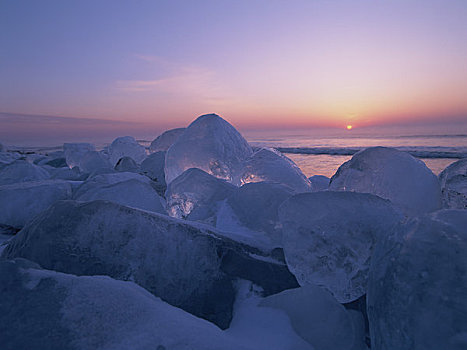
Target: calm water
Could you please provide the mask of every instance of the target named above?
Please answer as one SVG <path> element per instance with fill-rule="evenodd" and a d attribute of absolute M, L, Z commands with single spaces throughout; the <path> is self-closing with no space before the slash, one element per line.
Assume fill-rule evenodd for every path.
<path fill-rule="evenodd" d="M 437 135 L 434 129 L 431 134 L 422 133 L 413 135 L 400 133 L 395 130 L 385 134 L 374 132 L 359 133 L 353 131 L 331 132 L 323 135 L 316 132 L 297 131 L 293 132 L 289 131 L 278 132 L 274 131 L 248 132 L 243 134 L 253 146 L 262 147 L 274 147 L 284 153 L 298 165 L 307 176 L 319 175 L 332 176 L 341 164 L 349 160 L 354 153 L 361 149 L 374 146 L 381 146 L 394 147 L 408 152 L 424 161 L 429 168 L 437 175 L 447 166 L 460 158 L 467 157 L 467 134 L 445 134 Z"/>

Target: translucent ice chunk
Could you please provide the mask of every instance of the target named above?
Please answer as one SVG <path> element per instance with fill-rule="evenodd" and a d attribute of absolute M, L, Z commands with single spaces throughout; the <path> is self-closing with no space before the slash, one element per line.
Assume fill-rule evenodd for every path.
<path fill-rule="evenodd" d="M 165 173 L 167 185 L 186 170 L 192 168 L 198 168 L 216 177 L 232 182 L 236 172 L 241 165 L 252 153 L 251 148 L 246 141 L 233 126 L 217 115 L 213 114 L 207 114 L 200 117 L 190 124 L 183 134 L 179 136 L 175 142 L 167 151 L 165 166 Z"/>
<path fill-rule="evenodd" d="M 434 213 L 420 216 L 396 227 L 394 234 L 377 247 L 371 265 L 367 298 L 372 349 L 425 350 L 456 350 L 467 349 L 467 253 L 467 210 L 442 210 Z"/>
<path fill-rule="evenodd" d="M 152 142 L 149 148 L 150 152 L 153 153 L 161 151 L 167 151 L 168 149 L 178 138 L 186 129 L 187 128 L 177 128 L 175 129 L 171 129 L 164 132 L 160 135 L 153 141 Z"/>
<path fill-rule="evenodd" d="M 63 147 L 67 165 L 71 168 L 76 167 L 74 166 L 79 166 L 81 159 L 87 152 L 91 151 L 95 151 L 94 145 L 87 143 L 65 143 Z"/>
<path fill-rule="evenodd" d="M 462 159 L 452 164 L 442 171 L 439 177 L 442 193 L 443 207 L 454 209 L 467 209 L 467 157 L 466 159 Z"/>
<path fill-rule="evenodd" d="M 402 219 L 402 214 L 388 201 L 373 195 L 351 192 L 343 192 L 323 191 L 295 195 L 283 203 L 279 210 L 279 214 L 283 227 L 283 241 L 284 251 L 288 266 L 301 285 L 313 284 L 321 286 L 330 291 L 339 302 L 346 303 L 357 299 L 366 293 L 369 268 L 372 254 L 376 243 L 387 235 L 395 224 Z"/>
<path fill-rule="evenodd" d="M 270 182 L 281 183 L 287 185 L 297 192 L 307 192 L 311 191 L 311 185 L 309 181 L 295 163 L 274 149 L 262 148 L 251 156 L 245 163 L 239 174 L 238 181 L 241 185 L 244 184 L 254 182 Z"/>
<path fill-rule="evenodd" d="M 167 210 L 170 216 L 178 218 L 187 218 L 191 220 L 205 220 L 215 215 L 219 202 L 229 196 L 234 191 L 236 187 L 225 181 L 217 178 L 197 168 L 193 168 L 187 170 L 173 181 L 169 185 L 166 192 Z"/>
<path fill-rule="evenodd" d="M 282 247 L 282 228 L 279 221 L 278 212 L 278 208 L 283 202 L 294 194 L 294 191 L 287 186 L 275 183 L 258 182 L 246 184 L 236 189 L 232 195 L 225 201 L 222 204 L 217 215 L 216 227 L 223 231 L 237 234 L 241 234 L 261 239 L 265 238 L 275 247 Z"/>
<path fill-rule="evenodd" d="M 136 163 L 140 164 L 146 157 L 146 153 L 145 148 L 138 143 L 133 137 L 129 136 L 125 136 L 116 138 L 109 147 L 108 150 L 109 155 L 112 166 L 115 166 L 122 157 L 127 156 L 133 159 Z"/>
<path fill-rule="evenodd" d="M 421 160 L 416 159 L 409 154 L 395 149 L 382 147 L 373 147 L 361 151 L 355 154 L 352 159 L 340 166 L 336 173 L 331 179 L 329 189 L 361 192 L 374 194 L 389 200 L 399 207 L 408 215 L 415 215 L 440 209 L 441 203 L 441 193 L 439 183 L 436 177 Z"/>

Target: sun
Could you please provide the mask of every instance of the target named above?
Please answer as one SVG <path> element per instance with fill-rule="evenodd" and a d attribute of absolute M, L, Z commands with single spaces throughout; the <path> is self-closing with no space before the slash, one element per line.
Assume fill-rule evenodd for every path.
<path fill-rule="evenodd" d="M 352 125 L 348 125 L 346 126 L 347 130 L 351 130 L 353 128 Z"/>

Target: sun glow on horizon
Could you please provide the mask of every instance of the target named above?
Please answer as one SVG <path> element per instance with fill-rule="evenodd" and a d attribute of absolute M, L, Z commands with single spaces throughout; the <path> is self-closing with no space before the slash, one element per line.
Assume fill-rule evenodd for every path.
<path fill-rule="evenodd" d="M 447 3 L 440 0 L 375 2 L 356 3 L 351 0 L 336 2 L 300 0 L 292 4 L 274 1 L 265 5 L 260 2 L 188 2 L 182 7 L 175 2 L 143 1 L 140 7 L 126 1 L 109 9 L 104 6 L 95 8 L 92 1 L 74 2 L 71 7 L 29 1 L 31 16 L 24 16 L 24 6 L 19 2 L 0 2 L 0 13 L 6 13 L 0 24 L 0 32 L 12 33 L 6 37 L 7 53 L 1 55 L 0 76 L 0 111 L 20 115 L 60 116 L 93 119 L 82 128 L 94 132 L 129 128 L 166 129 L 187 125 L 199 115 L 214 112 L 238 127 L 256 129 L 332 128 L 358 133 L 372 126 L 457 122 L 465 120 L 467 113 L 467 72 L 464 68 L 467 55 L 466 27 L 467 0 L 454 0 Z M 80 123 L 68 121 L 62 124 L 64 130 Z M 24 123 L 32 136 L 35 131 L 33 125 Z M 41 52 L 41 60 L 34 59 L 33 52 Z M 199 18 L 213 19 L 200 26 Z M 4 122 L 0 122 L 0 132 L 5 132 Z M 51 36 L 51 32 L 68 34 Z M 82 22 L 88 23 L 84 32 Z"/>

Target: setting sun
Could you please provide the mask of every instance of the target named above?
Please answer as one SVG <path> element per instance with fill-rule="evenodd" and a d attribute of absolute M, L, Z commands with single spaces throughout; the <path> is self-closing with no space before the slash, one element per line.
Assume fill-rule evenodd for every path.
<path fill-rule="evenodd" d="M 346 126 L 347 130 L 351 130 L 352 129 L 352 125 L 348 125 Z"/>

